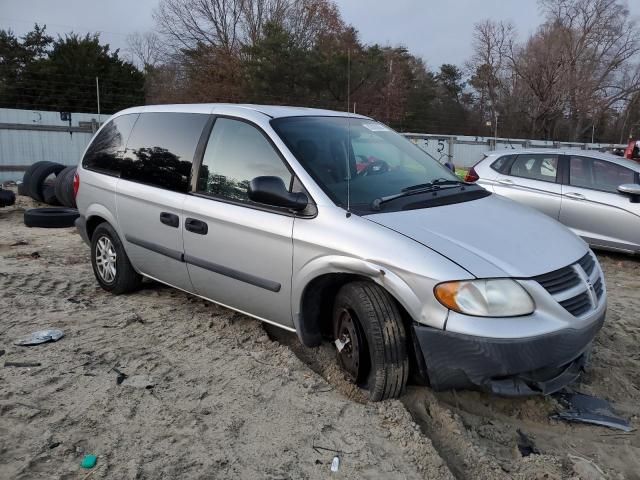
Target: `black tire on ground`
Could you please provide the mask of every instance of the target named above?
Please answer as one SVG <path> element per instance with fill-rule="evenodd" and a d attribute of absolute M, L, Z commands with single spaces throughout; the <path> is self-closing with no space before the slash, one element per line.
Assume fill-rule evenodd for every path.
<path fill-rule="evenodd" d="M 17 187 L 17 192 L 19 196 L 26 196 L 28 195 L 25 188 L 25 184 L 23 183 L 19 183 Z"/>
<path fill-rule="evenodd" d="M 56 196 L 62 205 L 71 208 L 75 208 L 77 207 L 73 193 L 73 180 L 76 170 L 76 166 L 68 166 L 57 175 L 54 185 Z"/>
<path fill-rule="evenodd" d="M 51 162 L 47 162 L 34 168 L 29 177 L 29 181 L 26 185 L 27 193 L 34 199 L 41 202 L 44 202 L 43 194 L 44 184 L 44 180 L 51 175 L 58 175 L 65 167 L 60 164 Z"/>
<path fill-rule="evenodd" d="M 56 196 L 55 189 L 53 185 L 46 185 L 43 189 L 43 194 L 42 194 L 44 202 L 49 205 L 56 206 L 60 206 L 61 204 Z"/>
<path fill-rule="evenodd" d="M 399 397 L 405 389 L 409 371 L 409 362 L 407 350 L 407 337 L 401 313 L 394 299 L 381 287 L 372 282 L 358 281 L 344 285 L 339 291 L 334 304 L 334 339 L 340 338 L 345 314 L 353 320 L 356 336 L 360 339 L 358 372 L 354 381 L 362 387 L 368 390 L 369 400 L 376 401 Z M 338 362 L 345 368 L 344 353 L 338 352 Z"/>
<path fill-rule="evenodd" d="M 78 218 L 79 214 L 76 209 L 72 209 L 60 207 L 53 207 L 49 208 L 37 208 L 26 210 L 24 213 L 24 224 L 29 227 L 52 228 L 62 228 L 73 227 L 76 219 Z"/>
<path fill-rule="evenodd" d="M 116 295 L 132 292 L 138 289 L 142 282 L 142 276 L 135 271 L 132 266 L 121 242 L 116 232 L 110 224 L 105 222 L 98 225 L 94 231 L 91 240 L 91 260 L 94 273 L 98 282 L 102 288 Z M 106 242 L 107 248 L 110 244 L 115 255 L 115 273 L 112 279 L 104 277 L 99 268 L 98 264 L 104 256 L 99 254 L 99 244 L 104 246 Z"/>
<path fill-rule="evenodd" d="M 25 171 L 23 175 L 23 187 L 24 193 L 18 193 L 21 195 L 29 196 L 29 187 L 28 187 L 31 175 L 34 170 L 41 165 L 53 163 L 48 161 L 39 161 L 30 165 Z"/>
<path fill-rule="evenodd" d="M 0 189 L 0 207 L 5 207 L 13 205 L 15 202 L 15 195 L 12 191 Z"/>

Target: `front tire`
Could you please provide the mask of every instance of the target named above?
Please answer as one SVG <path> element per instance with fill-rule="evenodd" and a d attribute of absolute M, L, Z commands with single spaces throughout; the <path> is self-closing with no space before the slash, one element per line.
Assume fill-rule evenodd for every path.
<path fill-rule="evenodd" d="M 107 223 L 101 223 L 95 230 L 92 236 L 91 247 L 91 260 L 94 273 L 98 282 L 103 289 L 117 295 L 131 292 L 136 290 L 141 286 L 142 278 L 133 268 L 118 236 L 114 229 Z"/>
<path fill-rule="evenodd" d="M 333 314 L 334 338 L 338 353 L 338 362 L 353 382 L 367 390 L 370 401 L 376 401 L 399 397 L 405 389 L 409 371 L 406 332 L 399 309 L 394 300 L 382 287 L 370 282 L 359 281 L 346 284 L 339 291 L 335 301 Z"/>

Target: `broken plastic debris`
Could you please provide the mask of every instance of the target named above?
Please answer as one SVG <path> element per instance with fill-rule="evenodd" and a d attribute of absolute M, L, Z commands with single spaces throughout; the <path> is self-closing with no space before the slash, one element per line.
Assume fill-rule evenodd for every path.
<path fill-rule="evenodd" d="M 338 471 L 340 464 L 340 460 L 339 456 L 335 456 L 331 464 L 331 472 L 338 472 Z"/>
<path fill-rule="evenodd" d="M 24 346 L 31 346 L 49 342 L 54 342 L 58 340 L 64 336 L 63 331 L 58 329 L 49 329 L 34 332 L 27 336 L 22 338 L 15 342 L 15 345 Z"/>
<path fill-rule="evenodd" d="M 89 454 L 84 456 L 81 462 L 81 467 L 86 469 L 90 469 L 94 467 L 96 465 L 97 461 L 97 456 L 92 454 Z"/>
<path fill-rule="evenodd" d="M 551 417 L 571 422 L 585 423 L 603 426 L 628 432 L 633 430 L 628 420 L 622 418 L 615 414 L 612 407 L 606 400 L 584 394 L 576 393 L 562 393 L 557 395 L 557 397 L 561 403 L 567 407 L 567 410 L 557 413 Z"/>

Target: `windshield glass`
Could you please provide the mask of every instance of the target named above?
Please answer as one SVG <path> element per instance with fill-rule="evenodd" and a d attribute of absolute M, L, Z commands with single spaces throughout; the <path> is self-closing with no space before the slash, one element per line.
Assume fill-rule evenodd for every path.
<path fill-rule="evenodd" d="M 343 117 L 288 117 L 271 120 L 272 126 L 298 160 L 329 196 L 339 205 L 360 210 L 370 210 L 374 201 L 402 193 L 432 183 L 458 183 L 458 177 L 405 138 L 387 127 L 372 120 Z"/>

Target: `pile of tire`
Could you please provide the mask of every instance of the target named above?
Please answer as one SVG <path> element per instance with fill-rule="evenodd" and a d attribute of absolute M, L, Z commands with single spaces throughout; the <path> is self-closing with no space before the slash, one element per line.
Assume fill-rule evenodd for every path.
<path fill-rule="evenodd" d="M 24 211 L 24 222 L 27 227 L 60 228 L 73 226 L 78 214 L 73 189 L 73 181 L 76 170 L 76 166 L 65 166 L 58 163 L 46 161 L 41 161 L 33 164 L 25 171 L 22 183 L 19 187 L 18 193 L 32 198 L 37 201 L 53 206 L 53 208 L 35 208 Z"/>
<path fill-rule="evenodd" d="M 7 207 L 13 205 L 15 202 L 15 194 L 11 191 L 0 188 L 0 207 Z"/>

